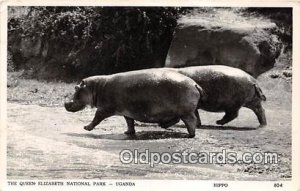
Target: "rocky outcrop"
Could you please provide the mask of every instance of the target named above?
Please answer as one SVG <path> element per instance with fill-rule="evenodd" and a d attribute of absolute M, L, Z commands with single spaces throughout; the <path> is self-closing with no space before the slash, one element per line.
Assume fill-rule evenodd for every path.
<path fill-rule="evenodd" d="M 261 19 L 249 16 L 242 16 L 232 11 L 227 10 L 217 9 L 212 14 L 204 13 L 194 13 L 180 19 L 174 34 L 174 38 L 171 44 L 166 61 L 166 67 L 179 67 L 199 65 L 225 65 L 240 68 L 256 77 L 260 74 L 270 69 L 274 66 L 276 58 L 280 55 L 281 45 L 276 35 L 271 32 L 278 26 L 267 19 Z"/>
<path fill-rule="evenodd" d="M 33 78 L 47 80 L 57 79 L 58 80 L 72 81 L 72 69 L 66 65 L 67 60 L 70 50 L 69 48 L 65 48 L 54 42 L 46 40 L 41 37 L 24 36 L 22 37 L 15 33 L 10 33 L 8 36 L 8 53 L 11 54 L 13 65 L 14 70 L 18 71 L 21 70 L 23 71 L 23 77 Z"/>

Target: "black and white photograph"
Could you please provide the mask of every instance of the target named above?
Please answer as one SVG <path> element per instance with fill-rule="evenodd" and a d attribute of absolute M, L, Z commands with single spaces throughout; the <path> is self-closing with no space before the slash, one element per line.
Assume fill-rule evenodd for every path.
<path fill-rule="evenodd" d="M 138 187 L 138 180 L 181 181 L 213 181 L 211 188 L 231 188 L 227 181 L 270 182 L 268 190 L 296 190 L 300 187 L 289 187 L 295 172 L 292 165 L 300 161 L 294 161 L 293 141 L 299 132 L 293 122 L 294 70 L 297 66 L 293 58 L 295 51 L 293 19 L 296 13 L 293 4 L 281 6 L 203 6 L 126 6 L 24 5 L 7 5 L 5 22 L 6 44 L 0 43 L 6 54 L 5 75 L 6 86 L 1 88 L 1 97 L 5 96 L 6 125 L 0 128 L 5 134 L 5 154 L 1 149 L 1 157 L 5 155 L 5 190 L 24 189 L 40 190 L 43 185 L 55 189 L 63 188 L 114 189 Z"/>

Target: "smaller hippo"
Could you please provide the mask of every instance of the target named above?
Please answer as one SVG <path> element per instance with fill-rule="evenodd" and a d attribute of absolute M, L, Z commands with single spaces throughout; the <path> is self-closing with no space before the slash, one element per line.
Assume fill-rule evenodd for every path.
<path fill-rule="evenodd" d="M 245 107 L 251 109 L 257 117 L 261 127 L 267 125 L 267 121 L 265 116 L 265 112 L 262 106 L 261 102 L 266 100 L 266 98 L 259 86 L 257 82 L 252 76 L 241 70 L 236 68 L 220 65 L 211 65 L 207 66 L 199 66 L 180 68 L 168 68 L 169 70 L 178 72 L 194 80 L 203 90 L 206 95 L 206 100 L 202 101 L 197 108 L 212 112 L 225 112 L 225 117 L 215 122 L 220 125 L 223 125 L 231 121 L 236 118 L 241 107 Z M 178 119 L 161 124 L 161 127 L 166 128 L 175 124 L 180 120 Z"/>
<path fill-rule="evenodd" d="M 175 119 L 181 119 L 185 124 L 188 130 L 189 137 L 195 137 L 195 127 L 200 123 L 197 108 L 203 93 L 202 88 L 190 78 L 176 72 L 165 69 L 149 69 L 145 70 L 141 70 L 114 74 L 89 77 L 82 80 L 80 84 L 75 87 L 75 93 L 71 102 L 64 103 L 67 111 L 74 112 L 84 109 L 86 105 L 97 107 L 94 119 L 90 124 L 84 127 L 84 129 L 90 131 L 104 119 L 114 115 L 119 115 L 124 116 L 127 123 L 128 129 L 125 133 L 130 134 L 135 133 L 134 124 L 134 120 L 152 123 L 167 124 Z"/>

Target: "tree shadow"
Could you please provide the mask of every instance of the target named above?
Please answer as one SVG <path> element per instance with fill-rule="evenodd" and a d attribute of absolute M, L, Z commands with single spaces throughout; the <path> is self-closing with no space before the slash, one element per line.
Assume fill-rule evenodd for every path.
<path fill-rule="evenodd" d="M 197 127 L 197 129 L 201 129 L 216 130 L 227 130 L 244 131 L 248 131 L 261 129 L 258 127 L 244 127 L 230 126 L 226 126 L 210 125 L 202 125 L 199 127 Z M 186 126 L 184 125 L 175 125 L 175 127 L 182 128 L 186 128 Z M 170 128 L 172 128 L 171 126 Z"/>
<path fill-rule="evenodd" d="M 173 128 L 186 128 L 186 126 L 182 124 L 178 124 L 171 127 L 164 131 L 139 131 L 134 134 L 115 133 L 109 134 L 105 134 L 83 133 L 84 134 L 76 133 L 64 133 L 69 136 L 98 139 L 121 140 L 156 140 L 161 139 L 182 138 L 187 138 L 189 137 L 188 133 L 173 131 Z M 206 125 L 202 125 L 202 126 L 197 128 L 197 129 L 218 130 L 224 130 L 245 131 L 250 131 L 259 129 L 261 128 L 253 127 L 244 127 L 228 126 Z"/>
<path fill-rule="evenodd" d="M 236 126 L 224 125 L 226 126 L 218 125 L 201 125 L 201 126 L 196 128 L 196 129 L 200 129 L 217 130 L 229 130 L 244 131 L 248 131 L 262 129 L 258 126 L 254 126 L 252 127 L 246 126 Z M 139 123 L 138 123 L 135 123 L 135 126 L 138 127 L 146 127 L 153 126 L 151 127 L 162 128 L 157 124 Z M 167 129 L 167 130 L 171 130 L 175 128 L 185 128 L 187 127 L 183 124 L 176 124 L 168 128 Z"/>
<path fill-rule="evenodd" d="M 171 131 L 139 131 L 141 132 L 137 132 L 134 134 L 130 135 L 122 133 L 106 134 L 94 134 L 90 133 L 86 134 L 72 133 L 66 133 L 66 135 L 70 136 L 87 138 L 98 139 L 120 140 L 154 140 L 161 139 L 180 138 L 187 138 L 190 136 L 186 133 Z"/>
<path fill-rule="evenodd" d="M 245 127 L 229 126 L 224 126 L 208 125 L 203 125 L 200 127 L 196 129 L 203 129 L 218 130 L 229 130 L 244 131 L 248 131 L 260 129 L 257 127 Z"/>

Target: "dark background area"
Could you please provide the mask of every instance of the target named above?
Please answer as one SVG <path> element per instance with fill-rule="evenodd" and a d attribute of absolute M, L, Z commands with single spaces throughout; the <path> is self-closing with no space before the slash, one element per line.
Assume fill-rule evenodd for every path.
<path fill-rule="evenodd" d="M 66 75 L 72 78 L 80 77 L 98 74 L 107 74 L 125 71 L 154 67 L 163 67 L 174 29 L 176 26 L 176 21 L 179 16 L 190 8 L 181 8 L 157 7 L 153 8 L 143 7 L 75 7 L 27 7 L 27 13 L 17 19 L 13 17 L 8 21 L 9 35 L 9 45 L 8 49 L 12 54 L 12 66 L 17 70 L 22 69 L 29 70 L 32 68 L 39 68 L 39 71 L 33 71 L 34 73 L 39 72 L 45 67 L 51 70 L 55 73 L 53 78 L 59 78 Z M 31 41 L 31 44 L 39 46 L 33 60 L 27 60 L 33 56 L 24 57 L 18 50 L 22 39 L 26 38 Z"/>
<path fill-rule="evenodd" d="M 194 10 L 196 8 L 184 7 L 186 8 L 178 7 L 9 7 L 8 34 L 8 71 L 24 71 L 22 76 L 28 78 L 71 81 L 91 75 L 107 74 L 140 69 L 156 67 L 164 67 L 167 54 L 171 43 L 178 18 Z M 244 8 L 239 11 L 243 14 L 264 16 L 274 21 L 278 26 L 273 33 L 278 34 L 287 51 L 292 49 L 292 13 L 290 8 Z M 197 8 L 201 13 L 209 12 L 212 8 Z"/>

